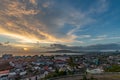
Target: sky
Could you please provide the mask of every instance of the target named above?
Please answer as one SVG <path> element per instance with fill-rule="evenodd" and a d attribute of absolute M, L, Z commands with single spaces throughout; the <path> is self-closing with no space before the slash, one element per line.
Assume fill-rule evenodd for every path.
<path fill-rule="evenodd" d="M 2 46 L 6 46 L 23 47 L 24 50 L 27 50 L 28 47 L 31 48 L 43 47 L 48 46 L 52 44 L 62 44 L 70 46 L 85 46 L 97 44 L 99 44 L 120 43 L 120 4 L 120 0 L 0 0 L 0 48 L 3 49 Z"/>

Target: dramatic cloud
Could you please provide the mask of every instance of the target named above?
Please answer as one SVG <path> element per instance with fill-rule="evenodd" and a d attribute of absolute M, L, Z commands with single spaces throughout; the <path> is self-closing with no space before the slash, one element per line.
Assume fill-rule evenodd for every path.
<path fill-rule="evenodd" d="M 82 51 L 83 50 L 87 51 L 88 50 L 105 50 L 120 49 L 120 35 L 119 37 L 120 31 L 120 14 L 120 4 L 119 6 L 120 1 L 118 0 L 115 1 L 111 0 L 0 0 L 0 53 L 8 53 L 10 52 L 20 54 L 26 52 L 30 53 L 34 52 L 49 51 L 61 49 L 74 50 Z M 111 43 L 115 43 L 116 44 L 111 44 Z"/>
<path fill-rule="evenodd" d="M 71 6 L 72 3 L 70 3 L 66 0 L 63 4 L 63 0 L 60 4 L 58 0 L 16 0 L 0 0 L 0 36 L 5 36 L 11 38 L 15 40 L 15 43 L 50 43 L 48 44 L 55 43 L 62 43 L 66 44 L 71 43 L 77 43 L 82 44 L 85 42 L 77 39 L 89 38 L 92 36 L 88 35 L 80 35 L 82 34 L 77 35 L 77 34 L 80 30 L 82 28 L 96 21 L 96 19 L 91 17 L 90 15 L 95 13 L 95 11 L 100 12 L 102 12 L 101 10 L 105 9 L 106 9 L 106 0 L 100 0 L 94 3 L 93 4 L 97 3 L 96 4 L 94 7 L 92 4 L 91 4 L 88 11 L 82 11 L 81 8 L 75 8 L 75 5 Z M 99 6 L 96 6 L 97 4 L 99 4 Z M 96 10 L 100 10 L 100 11 L 98 11 Z M 94 8 L 95 6 L 96 8 Z M 105 10 L 103 11 L 104 12 Z M 94 13 L 91 13 L 92 12 Z M 8 40 L 9 42 L 9 39 Z"/>
<path fill-rule="evenodd" d="M 62 42 L 55 37 L 51 35 L 47 32 L 47 27 L 49 26 L 45 26 L 47 25 L 41 23 L 41 20 L 34 18 L 36 14 L 37 15 L 41 15 L 43 14 L 39 10 L 35 8 L 36 9 L 28 9 L 30 8 L 26 5 L 29 5 L 29 2 L 25 3 L 24 4 L 25 0 L 21 1 L 17 0 L 10 1 L 6 0 L 1 0 L 0 4 L 1 2 L 2 4 L 1 3 L 0 16 L 0 32 L 1 32 L 0 34 L 6 36 L 14 38 L 20 40 L 19 42 L 37 43 L 36 42 L 38 41 L 43 43 L 60 42 Z M 30 1 L 30 3 L 35 3 L 35 1 L 31 0 Z M 33 8 L 35 7 L 31 7 Z"/>

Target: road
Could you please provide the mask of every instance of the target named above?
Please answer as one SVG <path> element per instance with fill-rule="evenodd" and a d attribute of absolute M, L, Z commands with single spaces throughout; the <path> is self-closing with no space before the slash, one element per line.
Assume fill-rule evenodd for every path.
<path fill-rule="evenodd" d="M 96 78 L 99 80 L 120 80 L 120 72 L 119 74 L 115 73 L 117 74 L 99 74 L 95 75 L 97 74 L 91 75 L 93 74 L 88 74 L 87 76 L 89 79 L 92 75 L 95 79 Z M 74 76 L 70 75 L 72 76 L 66 76 L 54 79 L 51 80 L 78 80 L 82 79 L 83 75 L 72 75 Z"/>

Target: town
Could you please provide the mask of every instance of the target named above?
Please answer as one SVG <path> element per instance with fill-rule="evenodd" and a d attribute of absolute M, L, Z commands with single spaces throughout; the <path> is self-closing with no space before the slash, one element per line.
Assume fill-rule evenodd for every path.
<path fill-rule="evenodd" d="M 15 56 L 11 54 L 3 54 L 1 58 L 0 59 L 0 80 L 44 80 L 51 79 L 55 77 L 65 76 L 66 75 L 83 74 L 88 74 L 86 73 L 95 74 L 99 74 L 107 72 L 120 72 L 120 54 L 119 52 L 115 52 L 110 54 L 104 53 L 97 53 L 91 54 L 93 53 L 88 54 L 76 55 L 65 55 L 67 54 L 59 55 L 51 55 L 47 56 L 43 55 L 25 56 Z"/>

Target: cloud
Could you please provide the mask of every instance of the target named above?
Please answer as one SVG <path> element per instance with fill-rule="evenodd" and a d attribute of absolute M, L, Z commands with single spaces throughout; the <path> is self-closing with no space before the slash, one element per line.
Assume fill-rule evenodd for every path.
<path fill-rule="evenodd" d="M 120 37 L 118 36 L 113 36 L 103 35 L 99 35 L 101 36 L 97 36 L 96 38 L 91 39 L 91 41 L 98 41 L 109 40 L 120 39 Z"/>
<path fill-rule="evenodd" d="M 96 1 L 94 2 L 93 3 L 90 8 L 89 11 L 89 13 L 96 13 L 94 14 L 98 13 L 102 13 L 107 11 L 108 7 L 109 4 L 107 0 L 97 0 L 97 3 Z"/>
<path fill-rule="evenodd" d="M 0 46 L 4 44 L 0 43 Z"/>
<path fill-rule="evenodd" d="M 77 38 L 83 39 L 81 38 L 90 38 L 92 36 L 90 35 L 81 35 Z"/>
<path fill-rule="evenodd" d="M 69 4 L 64 3 L 58 4 L 58 2 L 57 1 L 41 0 L 4 0 L 0 0 L 0 35 L 8 36 L 8 37 L 12 38 L 17 41 L 15 42 L 24 43 L 37 43 L 35 42 L 44 43 L 49 43 L 47 44 L 56 43 L 63 43 L 67 44 L 68 43 L 72 43 L 76 42 L 83 43 L 83 41 L 79 40 L 76 39 L 79 38 L 87 38 L 91 37 L 89 35 L 85 35 L 81 36 L 76 35 L 76 33 L 80 31 L 80 30 L 83 26 L 88 25 L 96 21 L 95 19 L 89 16 L 88 12 L 84 12 L 80 11 Z M 64 33 L 62 32 L 66 24 L 72 25 L 73 27 L 73 28 Z M 69 27 L 68 25 L 67 27 Z M 64 6 L 61 6 L 62 5 Z"/>
<path fill-rule="evenodd" d="M 1 0 L 2 4 L 3 3 L 2 7 L 6 7 L 0 10 L 0 22 L 1 20 L 0 27 L 0 31 L 1 31 L 0 35 L 8 36 L 16 39 L 20 42 L 36 43 L 38 41 L 43 43 L 46 42 L 44 43 L 56 42 L 58 41 L 59 43 L 59 40 L 53 36 L 48 34 L 49 33 L 45 32 L 45 28 L 43 31 L 42 29 L 43 29 L 45 25 L 40 22 L 40 21 L 35 18 L 32 18 L 37 14 L 38 14 L 40 10 L 30 9 L 28 9 L 25 3 L 22 3 L 16 0 L 12 1 L 5 0 Z M 34 23 L 33 21 L 34 19 Z M 3 9 L 5 10 L 2 10 Z"/>
<path fill-rule="evenodd" d="M 105 40 L 105 38 L 97 38 L 93 39 L 90 40 L 94 41 L 98 41 Z"/>
<path fill-rule="evenodd" d="M 102 35 L 98 36 L 95 38 L 90 40 L 94 41 L 98 41 L 105 40 L 107 37 L 107 35 Z"/>
<path fill-rule="evenodd" d="M 49 8 L 53 3 L 54 2 L 46 1 L 48 2 L 44 2 L 42 6 L 45 8 Z"/>
<path fill-rule="evenodd" d="M 8 1 L 4 0 L 7 2 L 9 2 L 7 5 L 7 7 L 4 12 L 6 12 L 8 16 L 12 16 L 21 17 L 25 15 L 34 15 L 39 13 L 39 11 L 34 9 L 27 9 L 26 5 L 23 3 L 21 3 L 15 0 L 13 1 Z"/>
<path fill-rule="evenodd" d="M 30 2 L 31 3 L 35 5 L 37 5 L 37 4 L 36 0 L 29 0 Z"/>
<path fill-rule="evenodd" d="M 117 37 L 111 37 L 107 39 L 120 39 L 120 36 L 115 36 Z"/>

